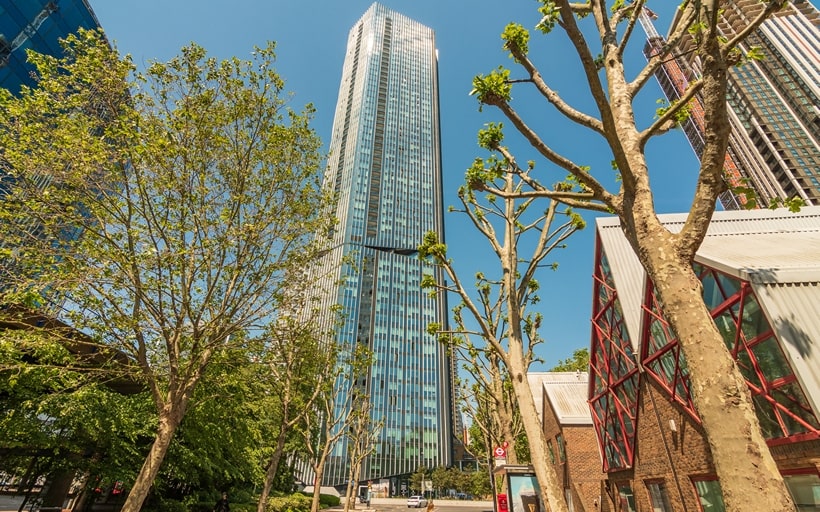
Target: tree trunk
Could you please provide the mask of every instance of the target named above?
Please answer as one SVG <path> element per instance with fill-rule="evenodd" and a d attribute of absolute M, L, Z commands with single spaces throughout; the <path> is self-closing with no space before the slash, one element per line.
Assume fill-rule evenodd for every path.
<path fill-rule="evenodd" d="M 658 248 L 670 247 L 669 243 L 662 243 L 657 231 L 637 237 L 646 255 L 645 269 L 656 286 L 655 290 L 664 308 L 664 313 L 678 339 L 689 369 L 693 402 L 702 421 L 720 483 L 727 511 L 740 512 L 749 510 L 749 504 L 754 503 L 754 510 L 772 512 L 793 512 L 795 508 L 762 434 L 747 385 L 732 358 L 702 298 L 701 285 L 690 264 Z M 663 230 L 659 224 L 651 229 Z"/>
<path fill-rule="evenodd" d="M 160 468 L 178 426 L 184 414 L 185 404 L 181 403 L 175 404 L 171 403 L 161 411 L 155 440 L 120 512 L 139 512 L 150 490 L 154 480 Z"/>
<path fill-rule="evenodd" d="M 508 464 L 518 464 L 518 459 L 515 450 L 515 434 L 512 429 L 513 419 L 512 414 L 507 405 L 505 404 L 496 411 L 497 423 L 501 431 L 501 439 L 507 443 L 506 454 Z M 488 450 L 492 451 L 494 447 L 489 445 Z"/>
<path fill-rule="evenodd" d="M 53 471 L 49 476 L 48 487 L 40 507 L 56 507 L 63 508 L 70 489 L 75 476 L 75 471 L 62 468 Z"/>
<path fill-rule="evenodd" d="M 311 505 L 311 512 L 319 512 L 320 506 L 320 494 L 325 464 L 325 460 L 324 455 L 319 462 L 314 468 L 315 477 L 314 484 L 314 488 L 313 497 Z"/>
<path fill-rule="evenodd" d="M 552 465 L 548 463 L 548 452 L 545 438 L 542 427 L 539 421 L 539 416 L 526 375 L 526 371 L 514 354 L 513 343 L 511 339 L 510 374 L 519 406 L 523 424 L 528 438 L 532 463 L 540 489 L 540 495 L 543 505 L 551 512 L 569 512 L 563 494 L 563 487 L 556 474 Z"/>
<path fill-rule="evenodd" d="M 351 508 L 355 510 L 356 496 L 353 495 L 353 473 L 351 470 L 346 488 L 344 508 L 344 512 L 348 512 Z M 351 505 L 351 497 L 353 497 L 352 508 Z"/>
<path fill-rule="evenodd" d="M 265 512 L 266 507 L 269 494 L 273 484 L 284 449 L 286 433 L 284 429 L 282 429 L 279 434 L 274 452 L 270 458 L 257 508 L 257 512 Z"/>

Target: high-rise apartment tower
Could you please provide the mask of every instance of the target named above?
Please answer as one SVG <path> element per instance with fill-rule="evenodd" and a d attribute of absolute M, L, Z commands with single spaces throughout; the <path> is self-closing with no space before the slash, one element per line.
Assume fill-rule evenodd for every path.
<path fill-rule="evenodd" d="M 33 66 L 27 63 L 26 49 L 32 49 L 40 53 L 57 56 L 61 56 L 63 52 L 58 40 L 82 28 L 90 29 L 99 28 L 99 23 L 86 0 L 0 0 L 0 87 L 18 93 L 21 85 L 34 85 Z"/>
<path fill-rule="evenodd" d="M 18 94 L 23 86 L 35 87 L 34 66 L 27 62 L 26 50 L 30 49 L 39 53 L 59 57 L 64 56 L 59 41 L 82 28 L 89 29 L 99 29 L 100 25 L 89 4 L 84 0 L 0 0 L 0 88 L 9 90 L 13 94 Z M 0 168 L 0 201 L 8 192 L 8 175 Z M 34 231 L 37 220 L 32 218 L 27 229 Z M 0 239 L 0 248 L 5 248 L 9 245 L 7 240 Z M 5 285 L 0 278 L 0 289 Z"/>
<path fill-rule="evenodd" d="M 370 398 L 372 419 L 383 422 L 374 453 L 364 461 L 358 481 L 383 481 L 394 495 L 404 489 L 406 477 L 422 465 L 430 468 L 451 463 L 453 410 L 451 361 L 447 349 L 425 330 L 431 321 L 446 325 L 447 305 L 443 297 L 431 297 L 420 285 L 425 273 L 441 280 L 441 273 L 418 260 L 417 249 L 425 232 L 436 231 L 443 237 L 442 178 L 440 152 L 437 55 L 433 30 L 379 4 L 373 4 L 353 27 L 349 35 L 330 146 L 325 182 L 338 196 L 335 213 L 339 221 L 325 267 L 342 269 L 328 278 L 341 283 L 327 303 L 342 305 L 345 317 L 336 337 L 344 345 L 366 344 L 374 355 L 374 363 L 360 385 Z M 347 447 L 341 442 L 333 452 L 323 484 L 337 486 L 347 481 Z M 354 259 L 356 272 L 345 271 L 340 263 L 345 256 Z"/>
<path fill-rule="evenodd" d="M 732 185 L 747 183 L 755 190 L 760 204 L 765 205 L 773 199 L 802 198 L 807 204 L 820 205 L 820 56 L 820 13 L 808 0 L 788 0 L 782 9 L 770 17 L 739 46 L 744 55 L 753 47 L 758 47 L 764 56 L 763 60 L 752 60 L 729 70 L 728 107 L 732 129 L 725 166 L 727 181 Z M 695 52 L 693 40 L 688 36 L 655 74 L 669 101 L 677 100 L 691 81 L 700 76 L 700 60 Z M 765 5 L 757 0 L 727 0 L 721 4 L 723 12 L 719 30 L 729 39 L 750 23 Z M 699 99 L 694 99 L 690 117 L 682 127 L 698 157 L 703 149 L 703 119 Z M 652 13 L 645 9 L 640 20 L 649 37 L 644 52 L 648 58 L 656 54 L 666 42 L 652 27 Z M 719 198 L 725 209 L 742 208 L 745 199 L 728 192 Z"/>

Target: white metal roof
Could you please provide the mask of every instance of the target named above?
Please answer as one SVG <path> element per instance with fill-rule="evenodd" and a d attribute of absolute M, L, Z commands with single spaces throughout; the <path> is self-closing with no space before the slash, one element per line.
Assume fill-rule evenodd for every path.
<path fill-rule="evenodd" d="M 816 413 L 820 414 L 820 206 L 802 208 L 800 212 L 793 213 L 783 208 L 776 210 L 730 211 L 715 212 L 706 237 L 694 258 L 699 263 L 752 283 L 755 293 Z M 601 245 L 610 265 L 633 348 L 638 351 L 645 272 L 622 232 L 617 217 L 596 218 Z M 662 222 L 673 231 L 678 231 L 686 220 L 686 214 L 659 215 Z"/>
<path fill-rule="evenodd" d="M 548 372 L 536 373 L 532 372 L 528 374 L 528 379 L 539 414 L 539 419 L 543 422 L 543 392 L 545 392 L 560 425 L 592 425 L 591 415 L 587 401 L 588 387 L 588 372 Z"/>

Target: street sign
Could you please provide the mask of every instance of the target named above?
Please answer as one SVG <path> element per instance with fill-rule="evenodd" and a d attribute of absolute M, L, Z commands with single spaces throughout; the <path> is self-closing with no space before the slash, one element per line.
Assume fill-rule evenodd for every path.
<path fill-rule="evenodd" d="M 505 458 L 506 456 L 506 451 L 504 447 L 500 446 L 499 446 L 495 448 L 493 453 L 494 453 L 495 458 Z"/>

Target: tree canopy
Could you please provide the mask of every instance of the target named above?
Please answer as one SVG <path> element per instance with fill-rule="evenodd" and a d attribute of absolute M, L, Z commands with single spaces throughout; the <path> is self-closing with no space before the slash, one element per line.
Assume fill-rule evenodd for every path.
<path fill-rule="evenodd" d="M 61 319 L 88 337 L 92 345 L 109 347 L 127 356 L 127 362 L 108 369 L 128 373 L 147 388 L 157 414 L 155 438 L 123 510 L 137 511 L 147 495 L 175 433 L 193 402 L 198 399 L 197 388 L 216 354 L 245 347 L 282 313 L 282 302 L 294 273 L 315 259 L 334 220 L 319 214 L 329 198 L 321 189 L 319 139 L 310 126 L 314 110 L 309 104 L 300 111 L 291 110 L 284 81 L 274 70 L 274 44 L 254 49 L 251 61 L 232 58 L 220 62 L 193 43 L 168 62 L 152 62 L 139 72 L 128 56 L 120 56 L 97 31 L 82 31 L 66 38 L 64 58 L 28 53 L 37 70 L 37 88 L 23 88 L 19 96 L 0 90 L 0 169 L 6 175 L 0 215 L 3 242 L 1 303 L 40 311 Z M 16 310 L 7 308 L 2 313 L 7 317 Z"/>

